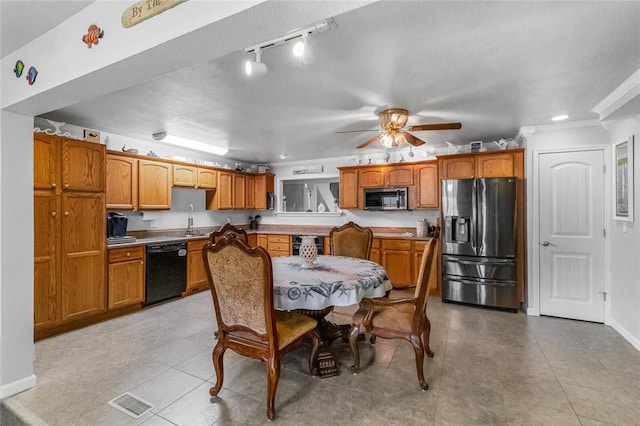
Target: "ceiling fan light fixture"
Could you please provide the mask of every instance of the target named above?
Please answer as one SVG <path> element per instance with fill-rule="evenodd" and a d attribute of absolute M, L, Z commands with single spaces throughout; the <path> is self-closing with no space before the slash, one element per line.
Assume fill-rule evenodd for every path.
<path fill-rule="evenodd" d="M 223 156 L 228 152 L 228 148 L 209 144 L 177 136 L 167 134 L 166 132 L 160 132 L 152 134 L 152 139 L 156 141 L 166 143 L 180 147 L 205 152 L 216 155 Z"/>

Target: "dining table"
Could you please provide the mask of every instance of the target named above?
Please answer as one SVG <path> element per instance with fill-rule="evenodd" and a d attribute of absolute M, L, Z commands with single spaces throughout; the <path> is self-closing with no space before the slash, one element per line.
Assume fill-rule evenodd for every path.
<path fill-rule="evenodd" d="M 357 304 L 364 298 L 384 297 L 393 287 L 383 266 L 372 261 L 344 256 L 318 255 L 311 267 L 307 267 L 299 256 L 272 257 L 274 304 L 275 309 L 300 312 L 315 319 L 318 323 L 318 329 L 323 342 L 318 361 L 318 369 L 320 377 L 325 377 L 338 374 L 335 360 L 327 347 L 335 340 L 341 337 L 347 340 L 349 325 L 340 326 L 332 323 L 325 318 L 336 306 L 348 306 Z"/>

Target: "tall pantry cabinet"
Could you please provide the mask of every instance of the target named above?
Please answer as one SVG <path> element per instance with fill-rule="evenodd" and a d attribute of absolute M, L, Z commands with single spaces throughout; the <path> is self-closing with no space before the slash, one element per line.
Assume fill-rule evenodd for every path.
<path fill-rule="evenodd" d="M 105 278 L 105 242 L 106 234 L 104 189 L 105 185 L 105 146 L 36 132 L 34 136 L 34 326 L 36 338 L 47 336 L 47 330 L 55 326 L 87 317 L 104 311 L 106 307 Z"/>

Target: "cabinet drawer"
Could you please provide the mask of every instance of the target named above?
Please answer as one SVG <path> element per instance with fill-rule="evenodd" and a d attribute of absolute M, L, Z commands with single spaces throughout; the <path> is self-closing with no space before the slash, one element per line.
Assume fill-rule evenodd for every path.
<path fill-rule="evenodd" d="M 414 241 L 414 251 L 421 252 L 423 252 L 425 248 L 428 243 L 428 241 Z"/>
<path fill-rule="evenodd" d="M 382 239 L 382 249 L 403 250 L 411 250 L 411 241 L 409 240 L 388 240 L 384 239 L 383 241 Z"/>
<path fill-rule="evenodd" d="M 202 251 L 202 248 L 207 244 L 209 240 L 208 240 L 202 239 L 204 240 L 192 241 L 187 242 L 187 249 L 189 252 L 194 251 Z"/>
<path fill-rule="evenodd" d="M 145 254 L 145 246 L 137 246 L 135 247 L 130 247 L 114 249 L 109 249 L 109 263 L 113 263 L 117 262 L 126 261 L 134 259 L 143 259 Z"/>
<path fill-rule="evenodd" d="M 274 251 L 280 251 L 289 253 L 290 245 L 287 241 L 287 243 L 275 243 L 271 241 L 269 241 L 269 243 L 268 248 L 269 252 Z"/>
<path fill-rule="evenodd" d="M 268 251 L 268 252 L 271 257 L 276 257 L 289 256 L 289 251 L 271 250 Z"/>
<path fill-rule="evenodd" d="M 270 246 L 273 243 L 283 243 L 290 244 L 290 239 L 288 235 L 268 235 L 268 242 Z"/>

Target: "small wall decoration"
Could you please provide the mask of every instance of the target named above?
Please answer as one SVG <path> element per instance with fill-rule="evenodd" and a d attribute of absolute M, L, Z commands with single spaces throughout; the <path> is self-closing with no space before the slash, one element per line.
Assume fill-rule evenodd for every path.
<path fill-rule="evenodd" d="M 14 70 L 13 70 L 17 78 L 21 77 L 22 74 L 25 66 L 23 62 L 24 61 L 18 60 L 15 65 Z"/>
<path fill-rule="evenodd" d="M 131 6 L 124 11 L 121 20 L 123 28 L 129 28 L 141 22 L 165 11 L 186 1 L 187 0 L 142 0 Z"/>
<path fill-rule="evenodd" d="M 614 189 L 615 193 L 614 220 L 633 222 L 633 150 L 633 135 L 629 137 L 613 145 L 613 154 L 615 179 L 614 180 L 615 185 Z"/>
<path fill-rule="evenodd" d="M 89 26 L 87 34 L 82 36 L 82 41 L 86 44 L 89 49 L 94 45 L 98 45 L 99 41 L 104 35 L 104 31 L 94 24 Z"/>
<path fill-rule="evenodd" d="M 31 66 L 28 71 L 26 78 L 27 80 L 29 85 L 33 85 L 35 82 L 38 72 L 36 68 L 32 66 Z"/>
<path fill-rule="evenodd" d="M 482 148 L 482 141 L 473 141 L 469 143 L 470 147 L 470 152 L 480 152 Z"/>

